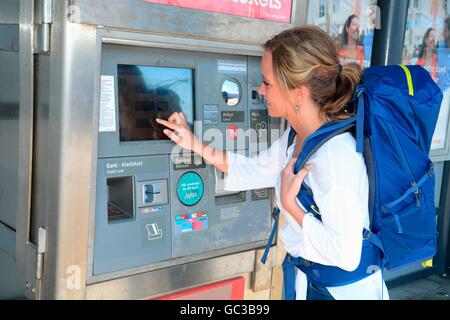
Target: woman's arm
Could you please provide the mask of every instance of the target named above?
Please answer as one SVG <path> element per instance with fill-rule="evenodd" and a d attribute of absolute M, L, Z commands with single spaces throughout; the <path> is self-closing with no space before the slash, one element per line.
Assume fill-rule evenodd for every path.
<path fill-rule="evenodd" d="M 204 143 L 193 134 L 184 116 L 180 113 L 175 113 L 167 121 L 157 118 L 157 122 L 168 128 L 164 132 L 171 140 L 181 147 L 190 151 L 197 153 L 219 170 L 226 174 L 225 179 L 225 191 L 241 191 L 267 188 L 271 188 L 275 186 L 281 172 L 285 166 L 288 135 L 288 131 L 284 132 L 283 136 L 273 142 L 270 148 L 260 151 L 258 155 L 254 157 L 248 157 L 243 154 L 236 152 L 227 152 L 212 148 Z"/>
<path fill-rule="evenodd" d="M 226 174 L 228 173 L 228 161 L 226 152 L 208 146 L 196 137 L 192 132 L 183 114 L 184 113 L 174 113 L 169 117 L 168 121 L 161 119 L 155 119 L 158 123 L 168 128 L 164 130 L 164 133 L 174 142 L 181 147 L 187 150 L 192 151 L 198 154 L 217 169 Z"/>

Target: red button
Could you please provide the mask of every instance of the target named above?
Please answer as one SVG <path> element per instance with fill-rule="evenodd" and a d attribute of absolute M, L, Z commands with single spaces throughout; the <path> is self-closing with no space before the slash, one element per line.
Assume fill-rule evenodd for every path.
<path fill-rule="evenodd" d="M 227 135 L 228 139 L 232 140 L 236 140 L 237 139 L 238 129 L 236 125 L 229 125 L 227 129 Z"/>

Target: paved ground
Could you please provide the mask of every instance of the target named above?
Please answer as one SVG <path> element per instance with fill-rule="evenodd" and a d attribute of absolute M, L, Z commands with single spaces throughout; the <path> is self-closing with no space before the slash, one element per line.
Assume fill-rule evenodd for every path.
<path fill-rule="evenodd" d="M 445 277 L 440 275 L 434 275 L 427 278 L 417 280 L 407 284 L 393 288 L 389 290 L 390 298 L 392 300 L 450 300 L 450 275 Z"/>

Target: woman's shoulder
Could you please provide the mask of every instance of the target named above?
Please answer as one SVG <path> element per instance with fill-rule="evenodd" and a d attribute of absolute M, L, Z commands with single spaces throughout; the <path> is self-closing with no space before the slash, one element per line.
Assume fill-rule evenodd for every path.
<path fill-rule="evenodd" d="M 356 151 L 356 142 L 352 134 L 347 132 L 334 137 L 321 146 L 308 163 L 312 168 L 309 177 L 309 182 L 313 181 L 311 187 L 315 193 L 323 195 L 328 194 L 333 188 L 350 189 L 359 188 L 364 181 L 364 177 L 368 177 L 365 162 L 363 156 Z"/>
<path fill-rule="evenodd" d="M 361 154 L 357 153 L 356 148 L 356 141 L 352 134 L 348 132 L 341 134 L 336 136 L 332 138 L 320 147 L 316 153 L 311 159 L 313 161 L 319 161 L 326 164 L 330 162 L 342 164 L 346 164 L 351 165 L 352 163 L 360 161 L 362 158 Z"/>

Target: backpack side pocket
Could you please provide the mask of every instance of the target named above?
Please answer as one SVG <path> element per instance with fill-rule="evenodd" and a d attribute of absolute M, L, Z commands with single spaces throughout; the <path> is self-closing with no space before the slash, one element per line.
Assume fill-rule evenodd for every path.
<path fill-rule="evenodd" d="M 385 261 L 387 269 L 391 269 L 415 262 L 420 262 L 428 259 L 436 254 L 436 218 L 434 204 L 434 200 L 428 198 L 434 195 L 434 177 L 429 175 L 427 179 L 426 175 L 420 186 L 412 187 L 400 198 L 382 207 L 384 213 L 381 219 L 380 239 L 382 239 L 385 250 Z"/>

